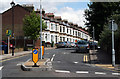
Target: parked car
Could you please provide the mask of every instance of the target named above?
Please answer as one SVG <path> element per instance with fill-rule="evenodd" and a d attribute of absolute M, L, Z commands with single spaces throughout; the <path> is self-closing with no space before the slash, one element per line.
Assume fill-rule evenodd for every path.
<path fill-rule="evenodd" d="M 89 43 L 88 42 L 84 40 L 81 40 L 77 42 L 76 47 L 76 52 L 84 52 L 89 53 Z"/>
<path fill-rule="evenodd" d="M 76 47 L 76 44 L 73 42 L 71 42 L 71 47 Z"/>
<path fill-rule="evenodd" d="M 57 48 L 64 47 L 65 47 L 66 43 L 64 42 L 59 42 L 56 44 Z"/>
<path fill-rule="evenodd" d="M 2 45 L 1 46 L 2 50 L 4 50 L 4 46 L 7 46 L 7 43 L 4 41 L 2 41 Z"/>
<path fill-rule="evenodd" d="M 2 41 L 2 45 L 1 46 L 3 50 L 4 48 L 4 46 L 8 46 L 8 45 L 9 44 L 4 41 Z M 10 43 L 9 46 L 11 48 L 13 47 L 13 44 Z"/>
<path fill-rule="evenodd" d="M 65 47 L 71 47 L 71 43 L 68 41 L 65 42 Z"/>

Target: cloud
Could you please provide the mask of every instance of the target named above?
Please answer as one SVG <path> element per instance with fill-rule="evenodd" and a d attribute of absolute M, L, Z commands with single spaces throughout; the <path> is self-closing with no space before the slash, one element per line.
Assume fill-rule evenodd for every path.
<path fill-rule="evenodd" d="M 84 8 L 83 10 L 79 9 L 81 10 L 74 10 L 73 8 L 67 7 L 63 7 L 65 8 L 62 8 L 55 13 L 56 15 L 60 16 L 64 19 L 66 19 L 71 22 L 78 24 L 78 25 L 83 27 L 84 26 L 84 22 L 82 21 L 85 21 L 84 14 Z"/>
<path fill-rule="evenodd" d="M 43 2 L 89 2 L 91 0 L 41 0 Z M 19 2 L 40 2 L 40 0 L 14 0 L 14 1 Z M 9 2 L 9 0 L 4 0 L 4 2 Z M 11 0 L 11 1 L 12 1 L 13 0 Z"/>
<path fill-rule="evenodd" d="M 64 5 L 64 1 L 62 2 L 55 2 L 56 0 L 48 0 L 50 1 L 46 0 L 42 0 L 43 2 L 42 1 L 42 6 L 46 12 L 50 12 L 55 13 L 56 16 L 60 16 L 63 18 L 61 19 L 66 19 L 70 22 L 76 23 L 80 26 L 84 26 L 84 22 L 82 21 L 86 21 L 85 20 L 84 16 L 83 18 L 84 10 L 85 9 L 75 10 L 71 7 L 66 7 L 68 6 L 64 7 L 63 7 L 59 9 L 56 7 L 59 5 Z M 14 0 L 16 4 L 34 4 L 35 8 L 36 11 L 37 7 L 39 9 L 40 8 L 39 5 L 41 3 L 37 2 L 40 0 L 23 0 L 25 1 L 21 0 Z M 10 8 L 10 6 L 11 8 L 10 3 L 12 0 L 5 0 L 1 2 L 0 1 L 0 5 L 3 5 L 1 6 L 0 7 L 0 13 L 1 13 Z M 73 1 L 71 0 L 69 0 L 69 1 Z M 68 1 L 66 0 L 64 0 L 66 1 Z M 76 1 L 78 0 L 74 0 Z M 61 0 L 58 0 L 59 1 Z"/>

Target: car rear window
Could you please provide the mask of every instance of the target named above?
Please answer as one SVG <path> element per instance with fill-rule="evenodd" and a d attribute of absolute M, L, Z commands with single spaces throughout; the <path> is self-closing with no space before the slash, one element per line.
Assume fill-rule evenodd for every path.
<path fill-rule="evenodd" d="M 59 44 L 62 44 L 64 42 L 59 42 Z"/>
<path fill-rule="evenodd" d="M 78 44 L 87 44 L 87 42 L 85 41 L 79 41 Z"/>

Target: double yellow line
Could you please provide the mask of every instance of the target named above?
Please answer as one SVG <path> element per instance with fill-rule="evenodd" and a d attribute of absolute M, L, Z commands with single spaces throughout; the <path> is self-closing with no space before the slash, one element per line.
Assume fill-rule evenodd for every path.
<path fill-rule="evenodd" d="M 88 56 L 86 55 L 84 55 L 83 60 L 83 62 L 86 62 L 84 63 L 88 62 Z"/>

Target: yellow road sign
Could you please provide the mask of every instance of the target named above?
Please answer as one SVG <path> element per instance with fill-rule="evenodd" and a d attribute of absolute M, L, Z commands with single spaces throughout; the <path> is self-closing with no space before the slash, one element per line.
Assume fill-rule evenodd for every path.
<path fill-rule="evenodd" d="M 38 49 L 36 48 L 37 49 L 32 49 L 32 59 L 34 63 L 37 63 L 39 58 L 38 57 Z"/>

